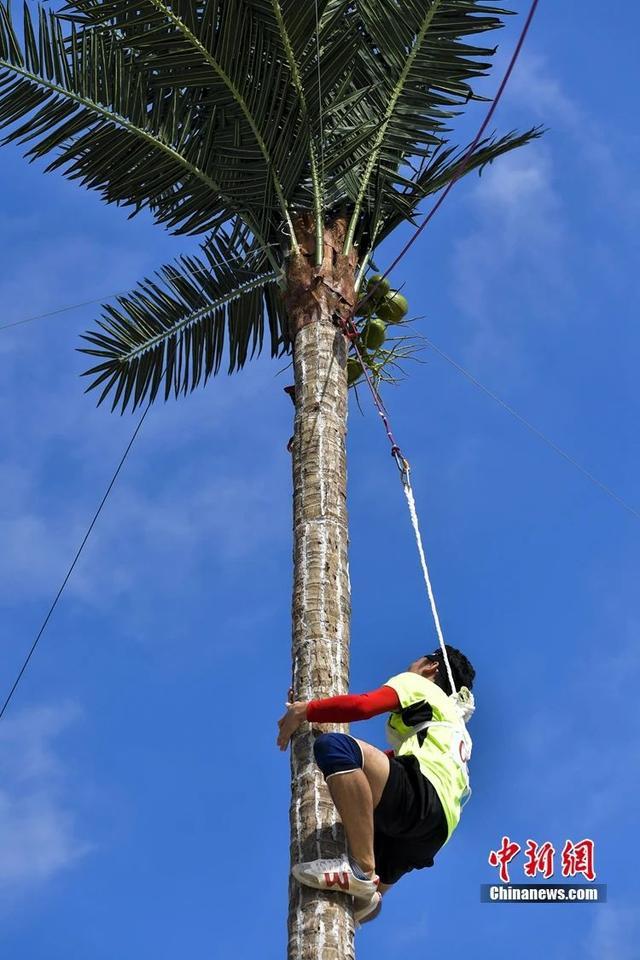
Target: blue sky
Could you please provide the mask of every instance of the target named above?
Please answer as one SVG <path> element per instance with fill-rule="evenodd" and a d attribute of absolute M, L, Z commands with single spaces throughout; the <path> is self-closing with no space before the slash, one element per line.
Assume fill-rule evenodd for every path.
<path fill-rule="evenodd" d="M 0 731 L 0 932 L 5 954 L 17 960 L 132 960 L 137 957 L 284 956 L 287 905 L 289 763 L 274 745 L 290 675 L 290 402 L 282 390 L 290 376 L 266 359 L 181 401 L 154 409 Z M 427 349 L 406 382 L 386 395 L 397 434 L 409 456 L 446 638 L 467 652 L 477 669 L 471 799 L 457 833 L 430 871 L 414 871 L 387 897 L 381 917 L 358 934 L 358 957 L 399 958 L 424 947 L 435 957 L 456 946 L 477 956 L 597 960 L 630 960 L 637 956 L 639 883 L 632 857 L 639 767 L 638 522 Z M 640 509 L 638 419 L 638 134 L 628 121 L 635 109 L 638 9 L 624 5 L 624 22 L 585 0 L 579 5 L 542 3 L 523 56 L 495 120 L 500 131 L 542 122 L 549 128 L 543 140 L 459 185 L 392 279 L 404 285 L 419 329 L 634 506 Z M 134 426 L 133 420 L 96 409 L 77 378 L 84 362 L 74 349 L 97 309 L 87 307 L 0 333 L 0 582 L 2 686 L 8 687 Z M 144 216 L 134 220 L 5 149 L 0 152 L 0 299 L 3 323 L 129 288 L 144 274 L 194 244 L 165 235 Z M 351 690 L 376 687 L 435 642 L 404 500 L 377 418 L 364 398 L 364 417 L 352 403 L 348 446 L 353 608 Z M 479 884 L 496 876 L 486 859 L 504 832 L 517 842 L 594 838 L 598 879 L 610 886 L 607 906 L 493 906 L 479 903 Z M 500 36 L 499 63 L 503 67 L 523 18 L 517 17 Z M 358 727 L 356 733 L 383 747 L 382 719 Z M 403 240 L 400 233 L 384 249 L 389 262 Z M 482 116 L 478 107 L 462 129 L 472 132 Z"/>

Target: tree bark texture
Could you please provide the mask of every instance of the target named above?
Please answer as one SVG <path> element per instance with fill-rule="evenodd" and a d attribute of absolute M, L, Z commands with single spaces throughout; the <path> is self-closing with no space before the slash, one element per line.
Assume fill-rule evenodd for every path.
<path fill-rule="evenodd" d="M 295 224 L 302 253 L 289 263 L 287 302 L 294 348 L 295 388 L 295 422 L 293 448 L 294 530 L 294 584 L 293 591 L 292 684 L 295 700 L 305 700 L 348 692 L 350 603 L 346 496 L 347 340 L 335 321 L 348 316 L 354 301 L 355 254 L 347 258 L 341 253 L 346 223 L 340 218 L 325 228 L 325 253 L 322 267 L 314 266 L 314 224 L 308 216 Z M 291 740 L 290 863 L 343 856 L 345 849 L 344 833 L 325 783 L 312 755 L 314 733 L 305 723 Z M 354 931 L 351 898 L 344 894 L 316 891 L 302 886 L 289 876 L 288 960 L 351 960 L 354 956 Z M 347 730 L 347 725 L 335 725 L 332 729 Z"/>

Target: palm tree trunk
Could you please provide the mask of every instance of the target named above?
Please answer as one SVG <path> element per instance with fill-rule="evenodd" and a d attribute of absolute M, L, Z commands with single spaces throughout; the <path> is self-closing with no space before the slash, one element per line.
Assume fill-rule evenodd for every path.
<path fill-rule="evenodd" d="M 293 447 L 294 527 L 294 583 L 293 594 L 292 685 L 295 699 L 302 700 L 347 693 L 349 680 L 350 586 L 348 564 L 348 535 L 346 501 L 346 439 L 347 393 L 346 370 L 347 341 L 335 321 L 348 315 L 354 301 L 355 255 L 341 256 L 347 221 L 341 217 L 325 228 L 325 253 L 322 267 L 314 267 L 314 223 L 308 216 L 295 223 L 301 251 L 289 264 L 287 301 L 294 347 L 295 389 L 295 426 Z M 314 736 L 306 724 L 291 739 L 291 863 L 340 856 L 345 850 L 344 832 L 319 769 L 315 766 L 312 750 Z M 288 931 L 288 960 L 352 960 L 354 953 L 351 899 L 345 895 L 305 889 L 290 877 Z"/>

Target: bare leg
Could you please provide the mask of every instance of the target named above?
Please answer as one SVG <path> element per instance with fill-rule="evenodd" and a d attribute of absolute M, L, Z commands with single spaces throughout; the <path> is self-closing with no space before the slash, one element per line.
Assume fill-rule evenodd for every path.
<path fill-rule="evenodd" d="M 375 870 L 373 843 L 373 805 L 371 787 L 361 768 L 343 773 L 330 775 L 327 779 L 327 785 L 345 829 L 350 853 L 366 873 Z"/>
<path fill-rule="evenodd" d="M 350 853 L 366 873 L 375 870 L 373 842 L 374 829 L 373 820 L 373 810 L 378 804 L 389 775 L 389 759 L 386 754 L 364 741 L 357 740 L 363 752 L 364 768 L 331 775 L 327 779 L 327 785 L 344 826 Z"/>

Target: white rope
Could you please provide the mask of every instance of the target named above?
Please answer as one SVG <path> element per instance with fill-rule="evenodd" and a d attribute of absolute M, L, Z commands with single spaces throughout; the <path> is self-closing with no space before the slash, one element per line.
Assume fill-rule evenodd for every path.
<path fill-rule="evenodd" d="M 412 524 L 414 531 L 423 574 L 433 617 L 451 688 L 451 693 L 455 696 L 457 692 L 447 652 L 436 603 L 432 587 L 431 580 L 425 555 L 413 491 L 410 478 L 410 469 L 408 463 L 404 460 L 404 469 L 402 477 L 403 487 L 408 506 Z"/>

